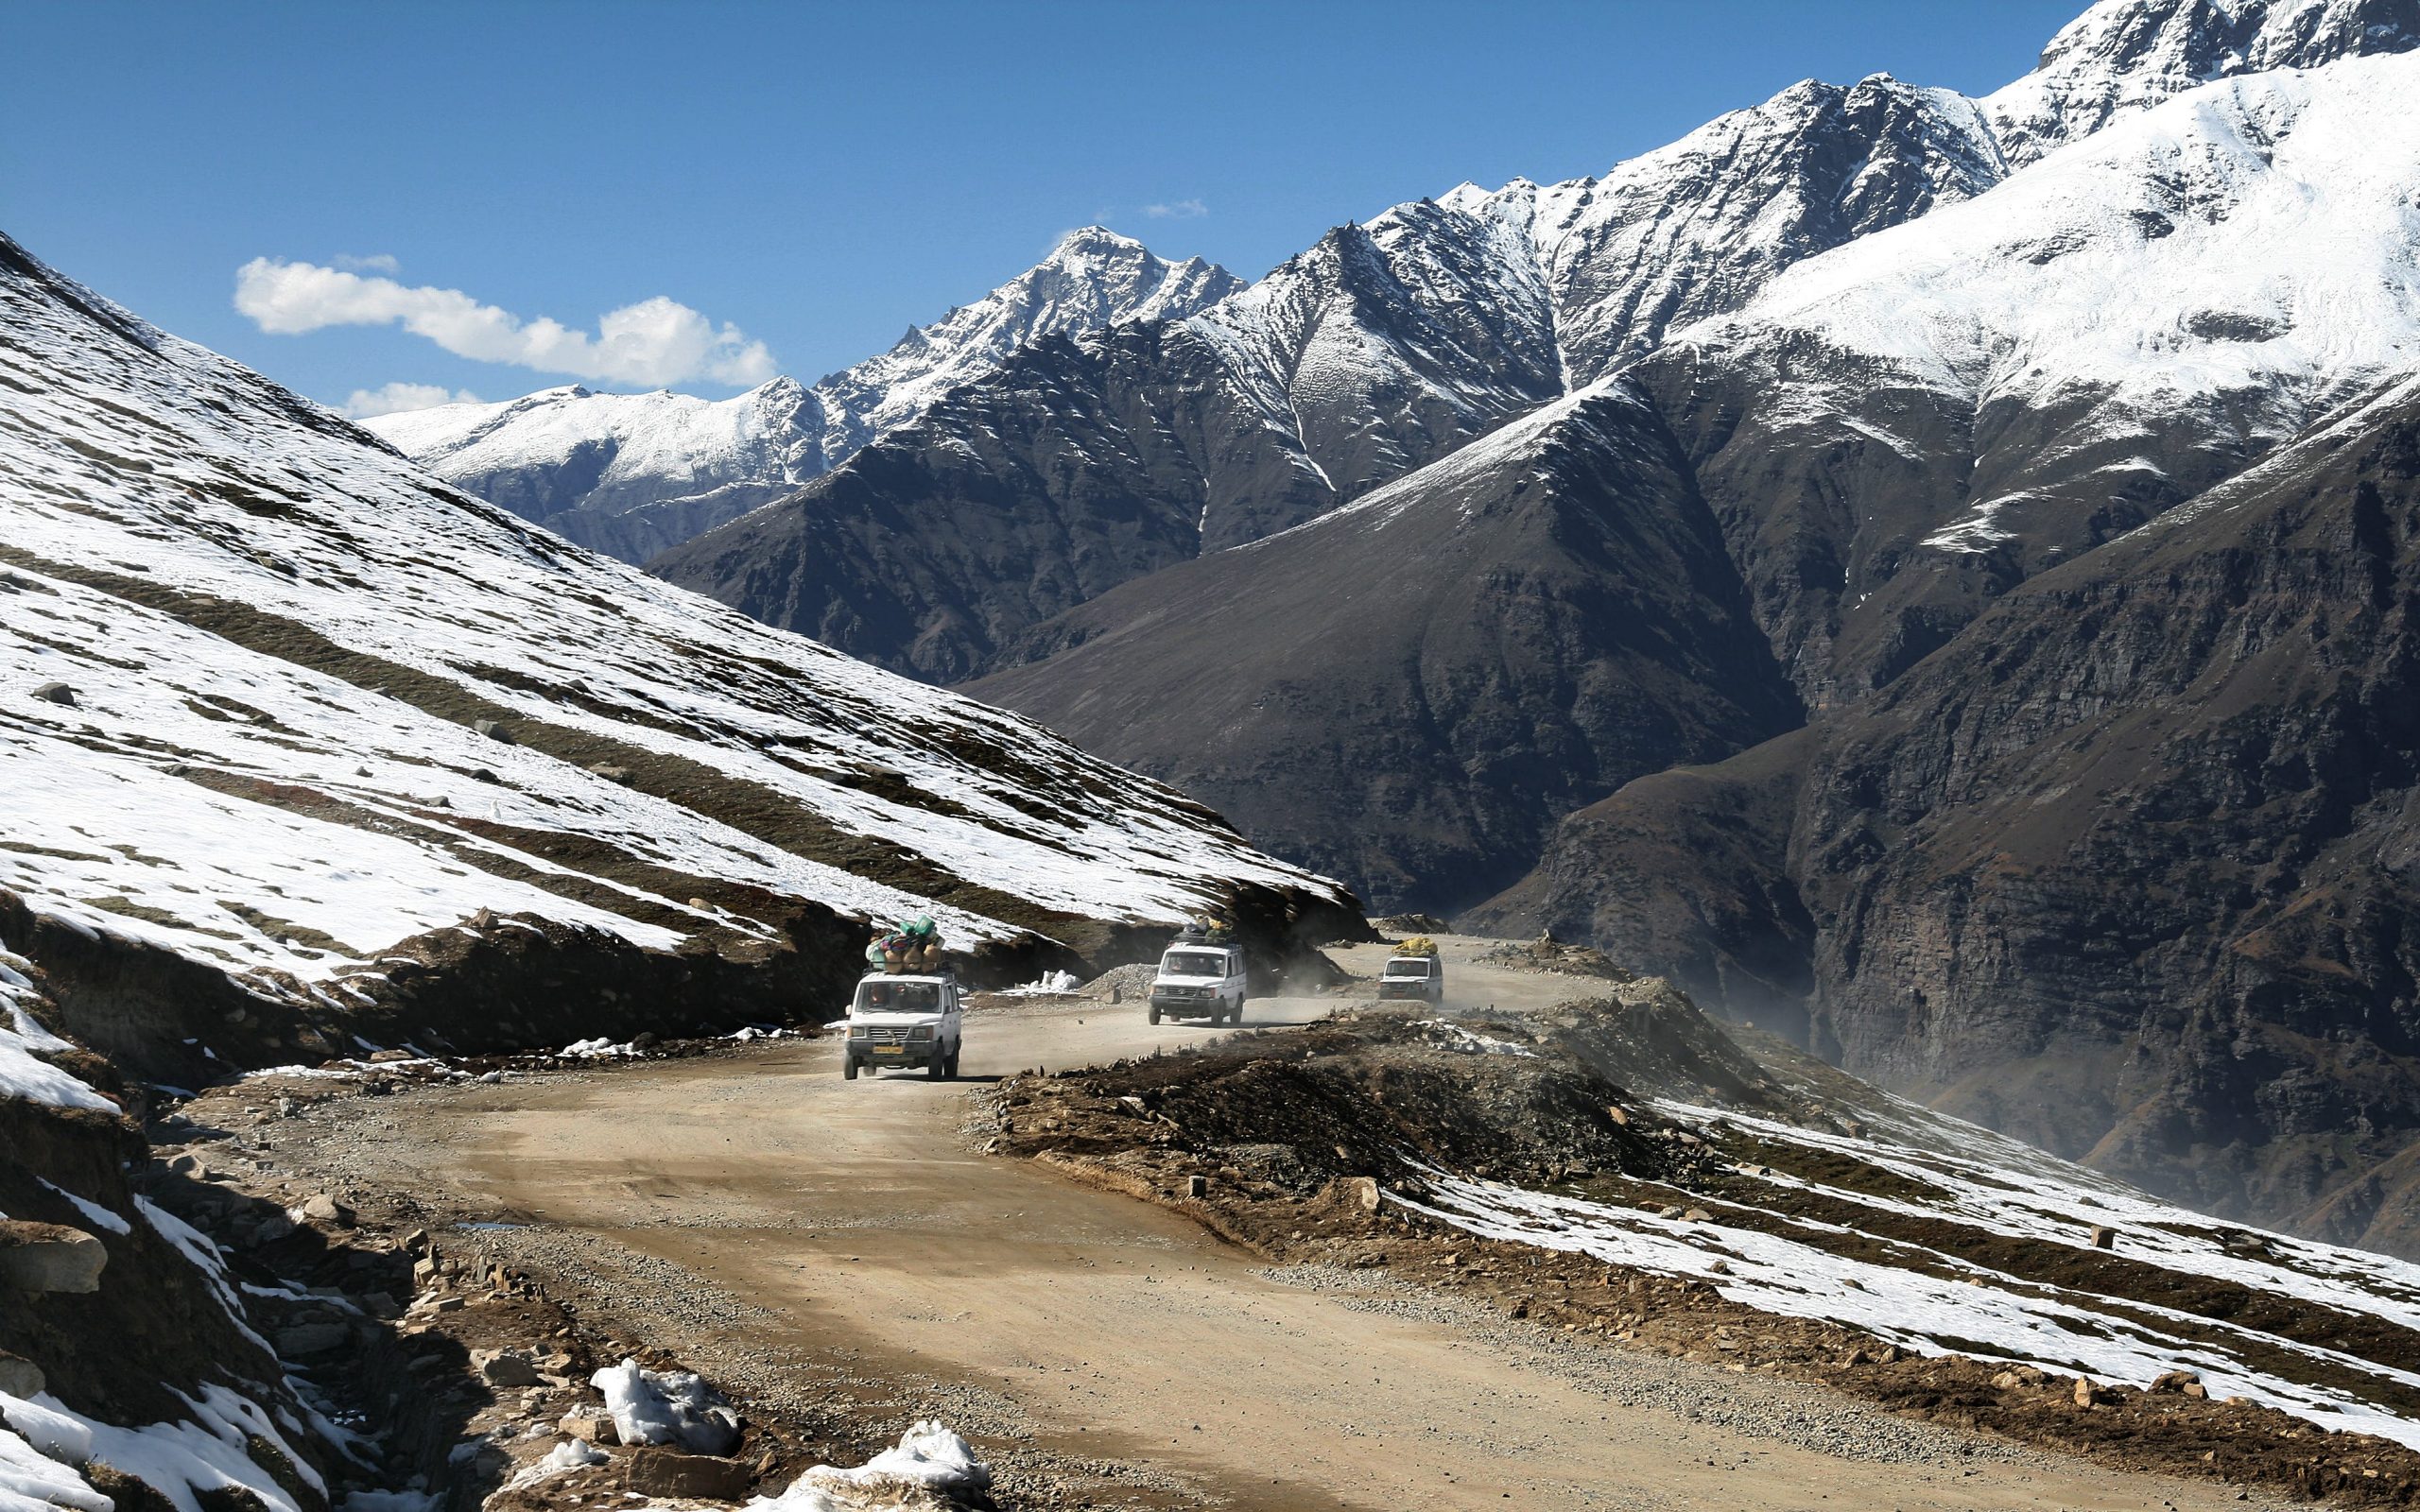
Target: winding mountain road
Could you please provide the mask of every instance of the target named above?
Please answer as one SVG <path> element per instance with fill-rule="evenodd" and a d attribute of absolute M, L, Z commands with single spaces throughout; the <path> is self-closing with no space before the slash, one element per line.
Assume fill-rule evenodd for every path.
<path fill-rule="evenodd" d="M 893 1402 L 919 1411 L 921 1383 L 1010 1404 L 1021 1444 L 972 1434 L 986 1452 L 1150 1467 L 1163 1500 L 1258 1509 L 1439 1507 L 2197 1509 L 2239 1508 L 2234 1489 L 2142 1477 L 1953 1437 L 1808 1387 L 1558 1338 L 1390 1283 L 1274 1272 L 1167 1211 L 1082 1186 L 1038 1165 L 978 1154 L 965 1132 L 968 1087 L 905 1074 L 844 1082 L 834 1040 L 774 1044 L 753 1054 L 634 1064 L 590 1075 L 464 1087 L 398 1098 L 378 1155 L 441 1201 L 666 1263 L 738 1305 L 723 1325 L 700 1325 L 669 1296 L 618 1297 L 633 1331 L 657 1308 L 693 1366 L 716 1373 L 718 1353 L 764 1359 L 767 1349 L 887 1387 Z M 1146 1024 L 1141 1006 L 1057 1002 L 970 1016 L 962 1069 L 975 1081 L 1035 1066 L 1067 1067 L 1204 1039 L 1207 1028 Z M 1457 1001 L 1538 1005 L 1571 993 L 1569 980 L 1472 967 L 1461 940 L 1447 946 Z M 1301 1024 L 1325 1014 L 1334 1000 L 1304 997 L 1255 1002 L 1248 1023 Z"/>

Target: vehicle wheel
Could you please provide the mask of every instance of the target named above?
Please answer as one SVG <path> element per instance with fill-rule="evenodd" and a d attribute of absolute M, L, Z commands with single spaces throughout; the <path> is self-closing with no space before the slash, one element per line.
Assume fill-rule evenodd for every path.
<path fill-rule="evenodd" d="M 942 1079 L 945 1071 L 945 1057 L 940 1046 L 936 1045 L 928 1059 L 927 1066 L 928 1079 Z"/>
<path fill-rule="evenodd" d="M 1153 1005 L 1149 1007 L 1148 1016 L 1149 1022 L 1153 1025 L 1157 1025 L 1161 1022 L 1162 1013 L 1159 1005 Z"/>
<path fill-rule="evenodd" d="M 1230 1001 L 1226 1007 L 1225 1014 L 1226 1022 L 1231 1024 L 1239 1024 L 1241 1021 L 1242 1005 L 1241 998 Z"/>
<path fill-rule="evenodd" d="M 959 1056 L 961 1047 L 953 1047 L 947 1058 L 944 1074 L 951 1079 L 957 1079 L 959 1074 Z"/>
<path fill-rule="evenodd" d="M 857 1078 L 859 1072 L 859 1065 L 857 1059 L 853 1056 L 844 1055 L 843 1074 L 845 1079 L 853 1080 Z"/>

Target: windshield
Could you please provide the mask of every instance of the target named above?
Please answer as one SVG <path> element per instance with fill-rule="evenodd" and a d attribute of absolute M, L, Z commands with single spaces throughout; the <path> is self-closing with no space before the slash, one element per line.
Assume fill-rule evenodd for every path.
<path fill-rule="evenodd" d="M 1430 974 L 1430 962 L 1425 959 L 1391 960 L 1386 967 L 1384 974 L 1391 977 L 1411 977 L 1424 978 Z"/>
<path fill-rule="evenodd" d="M 1193 951 L 1175 951 L 1167 954 L 1162 964 L 1162 974 L 1172 976 L 1192 976 L 1223 977 L 1227 971 L 1227 958 L 1223 953 Z"/>
<path fill-rule="evenodd" d="M 856 1005 L 856 1011 L 871 1013 L 932 1013 L 941 1010 L 941 987 L 931 983 L 876 981 L 861 984 Z"/>

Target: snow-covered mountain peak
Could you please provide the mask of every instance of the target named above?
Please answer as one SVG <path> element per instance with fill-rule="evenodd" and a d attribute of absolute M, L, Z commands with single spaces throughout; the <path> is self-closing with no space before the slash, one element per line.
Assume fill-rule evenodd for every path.
<path fill-rule="evenodd" d="M 786 374 L 734 399 L 715 402 L 680 394 L 597 394 L 579 385 L 555 387 L 497 404 L 456 404 L 373 418 L 367 427 L 441 476 L 594 548 L 636 561 L 797 489 L 1035 339 L 1089 332 L 1126 319 L 1184 318 L 1243 286 L 1233 274 L 1198 257 L 1178 264 L 1159 257 L 1135 239 L 1091 225 L 1067 232 L 1044 259 L 985 296 L 904 335 L 889 352 L 808 386 Z"/>
<path fill-rule="evenodd" d="M 1983 104 L 2012 164 L 2023 164 L 2095 131 L 2121 113 L 2148 107 L 2210 80 L 2279 69 L 2316 67 L 2349 56 L 2392 53 L 2420 47 L 2420 0 L 2101 0 L 2052 38 L 2036 71 L 1985 98 Z"/>
<path fill-rule="evenodd" d="M 2420 96 L 2420 54 L 2400 54 L 2218 80 L 2124 121 L 2010 180 L 1989 198 L 1876 234 L 1791 268 L 1740 316 L 1682 335 L 1694 345 L 1769 340 L 1780 327 L 1814 335 L 1939 391 L 1979 400 L 2090 385 L 2117 397 L 2244 391 L 2284 397 L 2317 383 L 2311 401 L 2324 406 L 2393 369 L 2420 362 L 2420 276 L 2411 251 L 2420 241 L 2420 118 L 2400 104 Z"/>

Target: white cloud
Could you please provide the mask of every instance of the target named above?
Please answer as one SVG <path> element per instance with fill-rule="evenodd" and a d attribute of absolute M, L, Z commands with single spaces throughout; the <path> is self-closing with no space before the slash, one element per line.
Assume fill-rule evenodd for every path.
<path fill-rule="evenodd" d="M 770 352 L 727 322 L 718 329 L 700 313 L 661 295 L 602 315 L 594 335 L 543 317 L 528 321 L 455 290 L 398 283 L 312 264 L 257 257 L 237 271 L 234 305 L 267 333 L 300 335 L 332 326 L 397 324 L 460 357 L 607 382 L 659 387 L 700 378 L 734 386 L 753 386 L 775 375 Z"/>
<path fill-rule="evenodd" d="M 1201 198 L 1195 198 L 1175 201 L 1150 204 L 1144 207 L 1144 215 L 1153 218 L 1196 218 L 1205 216 L 1210 213 L 1206 205 Z"/>
<path fill-rule="evenodd" d="M 441 385 L 427 385 L 404 382 L 391 382 L 375 390 L 356 389 L 348 397 L 341 409 L 347 416 L 357 419 L 425 409 L 450 404 L 474 404 L 481 402 L 476 395 L 467 390 L 449 390 Z"/>
<path fill-rule="evenodd" d="M 349 271 L 394 274 L 400 270 L 400 260 L 391 254 L 382 253 L 357 256 L 349 254 L 337 254 L 333 260 L 335 266 Z"/>

